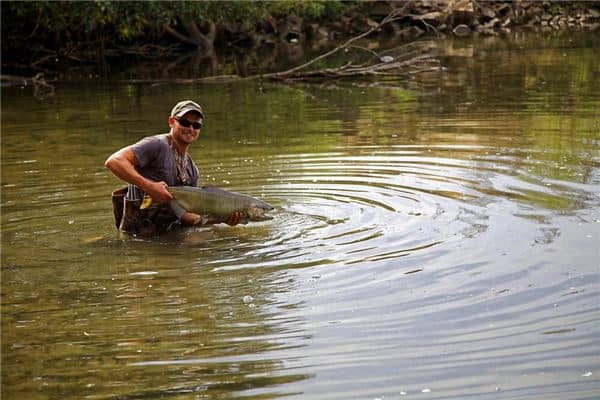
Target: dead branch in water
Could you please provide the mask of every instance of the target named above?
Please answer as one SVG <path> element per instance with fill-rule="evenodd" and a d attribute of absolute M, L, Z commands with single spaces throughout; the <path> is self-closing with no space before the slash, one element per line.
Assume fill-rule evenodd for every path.
<path fill-rule="evenodd" d="M 32 86 L 34 90 L 34 97 L 39 99 L 43 99 L 55 95 L 55 89 L 54 85 L 48 83 L 45 79 L 43 73 L 39 73 L 32 77 L 28 77 L 9 75 L 0 75 L 1 86 L 11 86 L 15 85 L 20 86 Z"/>
<path fill-rule="evenodd" d="M 413 18 L 417 16 L 405 13 L 411 2 L 407 2 L 404 7 L 394 10 L 384 18 L 380 23 L 368 30 L 347 40 L 347 41 L 331 50 L 316 57 L 303 64 L 284 71 L 242 77 L 238 75 L 229 75 L 190 79 L 164 80 L 173 83 L 190 83 L 194 82 L 211 83 L 219 83 L 246 80 L 294 81 L 311 80 L 322 78 L 335 79 L 339 78 L 372 76 L 373 77 L 409 75 L 426 71 L 439 70 L 440 66 L 439 60 L 427 51 L 422 42 L 410 43 L 399 47 L 394 56 L 388 55 L 382 55 L 364 47 L 354 44 L 358 41 L 381 29 L 386 25 L 405 18 Z M 348 61 L 343 66 L 317 69 L 308 69 L 313 65 L 343 51 L 347 53 L 353 48 L 371 53 L 372 57 L 368 61 L 357 65 L 354 60 Z"/>
<path fill-rule="evenodd" d="M 374 32 L 379 30 L 386 25 L 407 17 L 415 17 L 411 14 L 405 14 L 411 2 L 407 2 L 404 7 L 392 11 L 378 24 L 367 31 L 351 38 L 341 45 L 301 65 L 282 72 L 271 73 L 262 75 L 262 79 L 281 80 L 299 80 L 320 77 L 336 78 L 356 76 L 395 75 L 412 72 L 423 69 L 424 65 L 428 69 L 439 67 L 439 61 L 435 59 L 432 55 L 418 55 L 409 59 L 399 61 L 390 56 L 382 57 L 372 51 L 353 44 L 355 42 L 368 36 Z M 350 62 L 340 67 L 308 71 L 303 71 L 308 67 L 337 53 L 343 50 L 346 51 L 351 48 L 358 48 L 372 52 L 377 58 L 377 62 L 367 65 L 355 66 Z"/>
<path fill-rule="evenodd" d="M 304 72 L 300 75 L 287 77 L 286 79 L 295 80 L 301 80 L 313 78 L 338 78 L 360 76 L 394 76 L 398 75 L 400 70 L 404 73 L 412 74 L 420 72 L 435 70 L 439 69 L 439 61 L 428 54 L 411 58 L 410 60 L 393 62 L 381 62 L 376 64 L 364 66 L 354 65 L 350 62 L 340 67 L 334 68 L 328 68 Z"/>

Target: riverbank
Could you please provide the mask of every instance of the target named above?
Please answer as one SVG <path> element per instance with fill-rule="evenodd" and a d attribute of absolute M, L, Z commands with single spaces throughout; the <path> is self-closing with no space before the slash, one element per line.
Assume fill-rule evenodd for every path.
<path fill-rule="evenodd" d="M 34 26 L 17 26 L 20 18 L 10 18 L 5 5 L 2 9 L 3 32 L 2 49 L 2 84 L 21 84 L 24 80 L 41 82 L 38 74 L 43 73 L 47 80 L 111 76 L 129 71 L 132 78 L 144 78 L 134 71 L 140 66 L 152 64 L 162 77 L 169 77 L 182 66 L 192 66 L 192 75 L 204 77 L 219 75 L 246 76 L 253 73 L 269 73 L 281 68 L 290 68 L 331 49 L 343 41 L 371 30 L 369 40 L 392 40 L 409 42 L 427 36 L 437 38 L 450 36 L 501 35 L 524 29 L 542 34 L 571 29 L 594 31 L 600 26 L 600 2 L 559 2 L 542 1 L 486 2 L 466 0 L 409 1 L 371 1 L 348 5 L 339 5 L 339 14 L 310 14 L 268 15 L 250 28 L 242 24 L 206 21 L 171 25 L 167 24 L 158 31 L 144 24 L 141 13 L 135 19 L 140 36 L 126 43 L 117 40 L 127 27 L 114 27 L 113 36 L 86 31 L 84 38 L 74 31 L 60 32 L 54 37 L 42 34 L 50 30 L 39 15 Z M 389 13 L 397 13 L 393 21 L 373 30 Z"/>
<path fill-rule="evenodd" d="M 576 2 L 526 1 L 516 1 L 512 2 L 498 1 L 445 0 L 441 1 L 424 1 L 414 2 L 410 7 L 410 12 L 407 16 L 407 22 L 415 27 L 408 32 L 418 34 L 432 30 L 441 34 L 452 34 L 460 36 L 466 36 L 471 34 L 496 35 L 509 32 L 515 29 L 526 28 L 543 32 L 565 29 L 584 29 L 592 31 L 597 29 L 600 25 L 600 2 Z M 395 24 L 396 31 L 402 33 L 408 28 L 405 24 Z M 387 8 L 396 7 L 398 3 L 388 2 Z"/>

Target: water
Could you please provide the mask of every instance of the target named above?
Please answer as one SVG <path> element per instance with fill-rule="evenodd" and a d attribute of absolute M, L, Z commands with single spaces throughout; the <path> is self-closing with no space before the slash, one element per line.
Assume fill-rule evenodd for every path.
<path fill-rule="evenodd" d="M 411 78 L 402 89 L 386 87 L 292 85 L 266 86 L 263 94 L 256 84 L 198 85 L 91 83 L 60 84 L 54 97 L 36 100 L 30 88 L 2 88 L 2 397 L 8 399 L 155 399 L 248 398 L 373 399 L 419 398 L 438 399 L 583 399 L 600 397 L 599 283 L 600 237 L 600 88 L 597 34 L 545 40 L 525 37 L 507 42 L 496 39 L 443 42 L 445 72 Z M 146 135 L 166 132 L 169 107 L 182 98 L 198 99 L 207 112 L 206 126 L 192 151 L 205 183 L 258 196 L 275 205 L 274 220 L 242 226 L 193 229 L 154 239 L 120 238 L 113 228 L 109 192 L 121 184 L 102 165 L 109 153 Z"/>

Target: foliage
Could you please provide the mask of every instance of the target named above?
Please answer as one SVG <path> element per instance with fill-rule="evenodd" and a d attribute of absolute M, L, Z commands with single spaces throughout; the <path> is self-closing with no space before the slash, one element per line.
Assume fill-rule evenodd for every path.
<path fill-rule="evenodd" d="M 30 75 L 34 71 L 54 69 L 62 63 L 67 67 L 73 63 L 100 62 L 104 65 L 107 55 L 115 56 L 130 48 L 133 55 L 140 49 L 146 49 L 148 55 L 172 54 L 185 48 L 180 45 L 187 42 L 172 35 L 178 33 L 188 37 L 191 26 L 205 32 L 217 27 L 209 39 L 216 43 L 226 43 L 234 35 L 258 32 L 261 26 L 275 27 L 278 20 L 294 14 L 308 21 L 338 15 L 340 11 L 354 3 L 341 0 L 232 1 L 134 1 L 95 0 L 89 1 L 6 1 L 0 2 L 2 38 L 2 56 L 5 73 Z"/>
<path fill-rule="evenodd" d="M 172 2 L 154 1 L 124 1 L 96 0 L 79 2 L 50 2 L 44 1 L 24 2 L 10 1 L 2 3 L 2 32 L 4 38 L 29 39 L 46 37 L 75 40 L 104 38 L 116 43 L 126 43 L 144 36 L 157 37 L 161 35 L 165 24 L 176 26 L 184 20 L 192 20 L 198 23 L 214 22 L 226 25 L 243 25 L 248 27 L 265 20 L 270 16 L 281 16 L 293 13 L 306 18 L 317 18 L 330 15 L 340 10 L 343 6 L 341 0 L 331 1 L 315 0 L 305 1 L 299 0 L 277 1 L 176 1 Z"/>

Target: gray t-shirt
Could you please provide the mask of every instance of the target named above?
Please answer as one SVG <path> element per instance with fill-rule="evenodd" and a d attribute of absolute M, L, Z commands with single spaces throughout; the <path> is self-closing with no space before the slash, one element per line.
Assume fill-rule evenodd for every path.
<path fill-rule="evenodd" d="M 164 181 L 170 186 L 178 186 L 182 185 L 191 186 L 198 186 L 199 176 L 199 172 L 198 168 L 188 154 L 186 154 L 187 161 L 187 173 L 190 178 L 191 182 L 181 182 L 178 176 L 176 161 L 170 143 L 170 134 L 160 134 L 153 136 L 147 137 L 132 145 L 131 148 L 135 155 L 139 163 L 138 172 L 146 178 L 155 181 Z M 130 184 L 128 188 L 127 198 L 131 200 L 136 200 L 143 199 L 144 194 L 142 190 Z"/>

